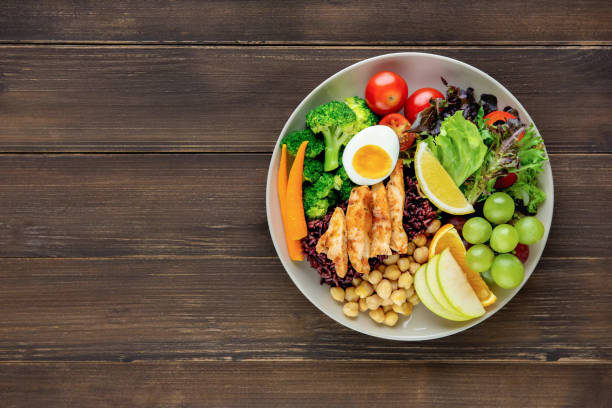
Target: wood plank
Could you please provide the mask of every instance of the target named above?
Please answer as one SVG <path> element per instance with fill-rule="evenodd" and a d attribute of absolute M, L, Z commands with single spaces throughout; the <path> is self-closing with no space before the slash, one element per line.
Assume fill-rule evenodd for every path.
<path fill-rule="evenodd" d="M 411 44 L 429 42 L 450 44 L 461 43 L 564 43 L 612 41 L 612 9 L 607 1 L 589 0 L 579 2 L 546 0 L 535 2 L 524 0 L 509 2 L 500 0 L 462 2 L 460 7 L 451 6 L 443 0 L 376 2 L 362 0 L 336 1 L 315 0 L 306 2 L 227 0 L 199 2 L 194 0 L 164 1 L 134 1 L 120 0 L 111 2 L 56 0 L 4 0 L 0 17 L 0 41 L 137 42 L 220 43 L 347 44 Z"/>
<path fill-rule="evenodd" d="M 322 81 L 340 69 L 368 57 L 397 51 L 426 51 L 457 58 L 484 70 L 502 82 L 519 98 L 535 120 L 551 152 L 612 152 L 611 115 L 593 114 L 612 102 L 612 49 L 608 47 L 590 48 L 546 48 L 486 47 L 482 48 L 404 47 L 369 48 L 303 47 L 44 47 L 0 46 L 0 152 L 91 152 L 134 151 L 159 152 L 178 151 L 201 152 L 270 152 L 285 121 L 303 98 Z M 513 30 L 519 31 L 513 22 Z"/>
<path fill-rule="evenodd" d="M 142 364 L 115 363 L 111 364 L 1 364 L 0 387 L 3 391 L 3 407 L 10 408 L 39 406 L 49 407 L 86 406 L 92 408 L 114 406 L 145 407 L 320 407 L 343 406 L 359 407 L 411 405 L 421 407 L 465 407 L 484 406 L 509 407 L 581 407 L 604 408 L 611 404 L 612 370 L 610 365 L 589 366 L 581 365 L 566 366 L 535 364 L 406 365 L 402 363 L 326 362 L 309 363 L 299 362 L 277 363 L 232 362 L 220 363 L 157 362 Z"/>
<path fill-rule="evenodd" d="M 612 287 L 602 284 L 603 277 L 609 274 L 610 259 L 543 259 L 521 292 L 502 310 L 482 324 L 451 337 L 425 342 L 396 342 L 369 337 L 340 326 L 316 309 L 294 286 L 276 258 L 228 258 L 149 259 L 0 259 L 0 310 L 4 311 L 0 329 L 0 361 L 50 361 L 235 360 L 245 361 L 292 360 L 383 360 L 443 362 L 514 361 L 612 362 Z"/>
<path fill-rule="evenodd" d="M 0 188 L 0 257 L 94 257 L 158 255 L 237 256 L 276 256 L 269 236 L 265 207 L 265 187 L 269 158 L 267 154 L 165 154 L 155 155 L 4 155 L 0 161 L 0 173 L 3 177 Z M 612 181 L 612 155 L 551 155 L 556 190 L 554 220 L 545 255 L 550 257 L 609 256 L 609 224 L 601 220 L 612 220 L 612 208 L 608 203 Z"/>

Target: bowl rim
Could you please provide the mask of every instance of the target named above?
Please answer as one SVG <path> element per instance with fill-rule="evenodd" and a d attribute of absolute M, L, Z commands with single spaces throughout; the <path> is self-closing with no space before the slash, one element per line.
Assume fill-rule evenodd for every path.
<path fill-rule="evenodd" d="M 289 116 L 280 132 L 271 155 L 266 184 L 266 215 L 269 232 L 278 258 L 281 262 L 285 271 L 299 291 L 307 298 L 309 302 L 335 322 L 351 330 L 370 336 L 387 340 L 404 341 L 423 341 L 447 337 L 462 332 L 483 322 L 498 312 L 517 295 L 529 279 L 539 263 L 547 243 L 554 213 L 554 183 L 549 158 L 544 165 L 550 177 L 546 182 L 550 182 L 550 192 L 547 196 L 546 200 L 551 202 L 551 214 L 549 219 L 543 221 L 545 228 L 545 233 L 543 237 L 543 247 L 534 262 L 533 269 L 525 274 L 523 281 L 518 287 L 513 289 L 514 293 L 506 299 L 498 304 L 496 310 L 491 313 L 487 313 L 479 318 L 473 319 L 460 326 L 450 329 L 442 334 L 438 334 L 419 336 L 412 335 L 408 338 L 398 334 L 399 330 L 388 334 L 376 334 L 360 328 L 350 326 L 335 318 L 328 310 L 305 291 L 289 271 L 288 262 L 281 255 L 273 228 L 271 224 L 271 208 L 270 197 L 272 186 L 276 185 L 273 179 L 275 159 L 279 152 L 281 136 L 287 132 L 290 124 L 301 109 L 315 93 L 342 74 L 359 66 L 390 57 L 404 57 L 423 56 L 462 66 L 465 69 L 473 71 L 487 79 L 497 86 L 505 90 L 517 106 L 524 112 L 526 117 L 535 126 L 537 133 L 541 134 L 527 111 L 517 98 L 501 83 L 483 71 L 469 64 L 453 58 L 431 53 L 419 52 L 393 52 L 379 55 L 358 61 L 340 70 L 327 78 L 306 95 Z M 548 159 L 549 156 L 545 146 L 544 146 Z"/>

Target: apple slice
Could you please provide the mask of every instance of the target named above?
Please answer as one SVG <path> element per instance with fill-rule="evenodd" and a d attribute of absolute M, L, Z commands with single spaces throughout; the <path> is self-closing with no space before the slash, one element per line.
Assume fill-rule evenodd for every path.
<path fill-rule="evenodd" d="M 449 248 L 446 248 L 439 256 L 437 268 L 438 283 L 444 295 L 450 304 L 462 314 L 474 318 L 482 316 L 485 312 L 485 310 L 468 281 L 463 271 L 451 253 Z"/>
<path fill-rule="evenodd" d="M 426 280 L 426 274 L 427 264 L 423 264 L 417 271 L 414 277 L 414 287 L 417 294 L 422 303 L 433 313 L 443 318 L 454 321 L 463 321 L 468 320 L 468 318 L 448 311 L 441 306 L 435 299 L 428 288 Z"/>
<path fill-rule="evenodd" d="M 461 317 L 465 320 L 469 319 L 471 317 L 462 313 L 451 304 L 444 295 L 438 281 L 437 270 L 437 266 L 441 255 L 436 255 L 431 259 L 427 265 L 426 276 L 426 282 L 429 290 L 433 297 L 440 306 L 449 313 Z"/>

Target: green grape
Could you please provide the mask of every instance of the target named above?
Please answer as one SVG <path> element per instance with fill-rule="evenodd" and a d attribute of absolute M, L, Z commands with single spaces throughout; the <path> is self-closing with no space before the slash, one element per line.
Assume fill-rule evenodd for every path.
<path fill-rule="evenodd" d="M 524 275 L 524 267 L 520 260 L 514 255 L 505 253 L 496 256 L 491 267 L 491 274 L 493 279 L 497 285 L 505 289 L 511 289 L 516 287 L 523 281 Z"/>
<path fill-rule="evenodd" d="M 502 224 L 495 227 L 491 233 L 490 244 L 491 248 L 495 251 L 500 253 L 504 253 L 512 251 L 517 245 L 519 241 L 518 233 L 515 228 L 508 224 Z"/>
<path fill-rule="evenodd" d="M 544 227 L 542 223 L 535 217 L 531 216 L 527 216 L 520 219 L 515 225 L 515 229 L 517 230 L 519 238 L 519 242 L 526 245 L 531 245 L 538 241 L 543 237 L 544 233 Z"/>
<path fill-rule="evenodd" d="M 473 217 L 466 221 L 463 227 L 462 233 L 465 240 L 472 244 L 480 244 L 484 243 L 488 241 L 492 231 L 492 226 L 488 221 L 481 217 Z"/>
<path fill-rule="evenodd" d="M 495 192 L 485 202 L 483 209 L 483 212 L 486 218 L 491 222 L 495 224 L 502 224 L 508 222 L 514 214 L 515 206 L 513 199 L 507 194 L 502 192 Z"/>
<path fill-rule="evenodd" d="M 492 250 L 487 246 L 483 244 L 478 244 L 470 247 L 466 254 L 466 261 L 469 268 L 476 272 L 483 272 L 489 269 L 494 259 L 494 254 Z"/>
<path fill-rule="evenodd" d="M 488 286 L 490 287 L 495 283 L 491 274 L 491 272 L 490 270 L 486 270 L 486 271 L 480 273 L 481 276 Z"/>

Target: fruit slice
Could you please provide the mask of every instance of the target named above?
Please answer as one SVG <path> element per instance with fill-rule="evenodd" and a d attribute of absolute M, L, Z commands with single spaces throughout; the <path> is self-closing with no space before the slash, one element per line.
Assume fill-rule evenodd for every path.
<path fill-rule="evenodd" d="M 437 268 L 437 273 L 438 281 L 444 295 L 450 304 L 462 314 L 475 318 L 483 315 L 485 311 L 474 291 L 470 285 L 463 271 L 452 255 L 448 247 L 439 256 Z"/>
<path fill-rule="evenodd" d="M 466 261 L 466 249 L 457 231 L 452 224 L 446 224 L 438 230 L 432 239 L 429 249 L 429 257 L 430 261 L 436 255 L 442 253 L 444 249 L 449 248 L 451 253 L 465 274 L 467 279 L 483 306 L 488 306 L 496 302 L 496 297 L 479 274 L 468 267 Z"/>
<path fill-rule="evenodd" d="M 415 155 L 415 170 L 419 185 L 422 191 L 430 201 L 443 211 L 448 213 L 457 215 L 466 214 L 474 212 L 473 206 L 469 203 L 446 171 L 435 156 L 430 150 L 426 142 L 419 142 Z"/>
<path fill-rule="evenodd" d="M 437 265 L 439 261 L 440 255 L 436 255 L 427 265 L 426 276 L 426 281 L 427 287 L 435 300 L 441 307 L 449 313 L 460 317 L 467 321 L 470 317 L 462 313 L 449 302 L 443 292 L 439 284 L 437 273 Z"/>
<path fill-rule="evenodd" d="M 427 287 L 426 276 L 427 264 L 423 264 L 417 271 L 414 277 L 414 287 L 417 294 L 422 303 L 431 311 L 435 314 L 446 319 L 456 321 L 463 321 L 468 320 L 468 318 L 448 311 L 441 306 L 435 299 Z"/>

